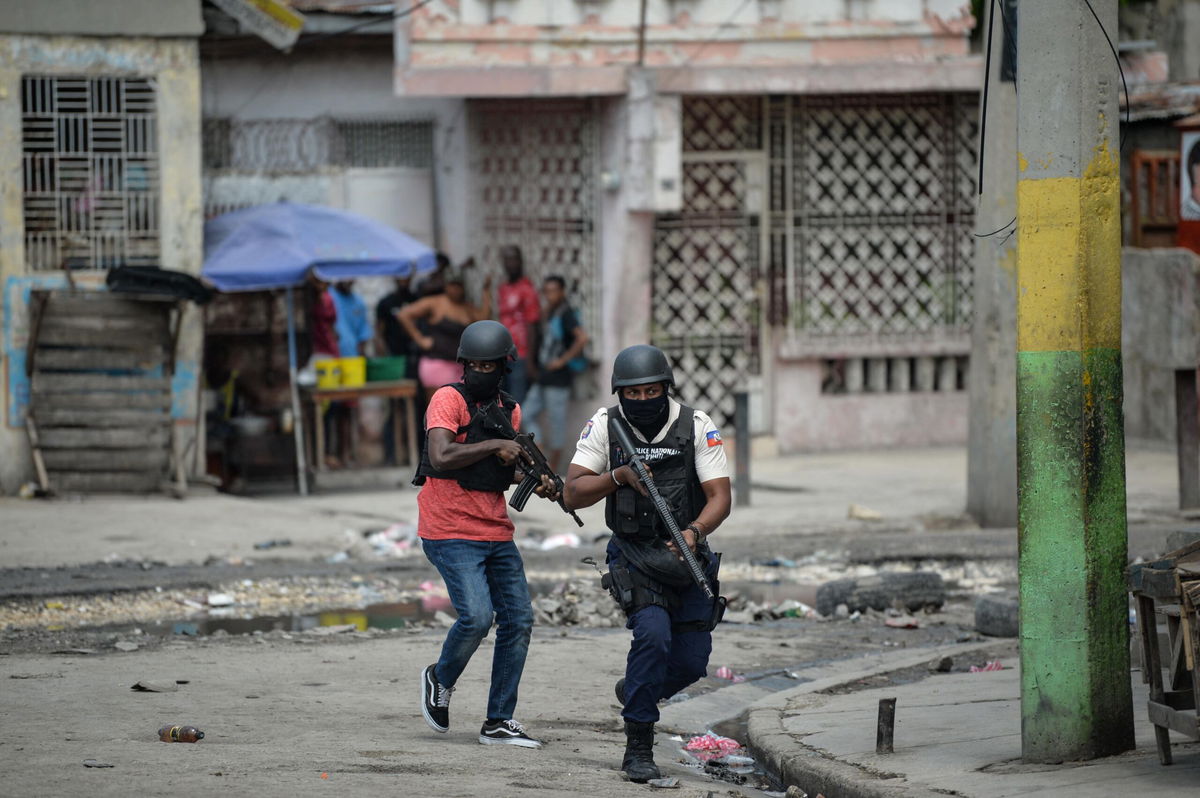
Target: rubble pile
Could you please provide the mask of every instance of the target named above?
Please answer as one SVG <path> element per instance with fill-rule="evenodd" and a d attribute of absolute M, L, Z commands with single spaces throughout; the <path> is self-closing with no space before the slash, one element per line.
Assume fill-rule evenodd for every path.
<path fill-rule="evenodd" d="M 624 616 L 612 598 L 596 584 L 596 579 L 578 579 L 561 583 L 548 593 L 532 600 L 537 625 L 560 626 L 574 625 L 603 628 L 624 626 Z"/>

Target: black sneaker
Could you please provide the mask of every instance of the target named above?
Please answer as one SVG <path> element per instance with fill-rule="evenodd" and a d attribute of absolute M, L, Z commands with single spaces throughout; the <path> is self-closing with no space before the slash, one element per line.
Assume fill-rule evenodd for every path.
<path fill-rule="evenodd" d="M 512 745 L 530 748 L 541 748 L 543 743 L 527 735 L 521 723 L 511 719 L 506 719 L 495 723 L 485 722 L 481 728 L 479 739 L 479 743 L 490 745 L 497 744 Z"/>
<path fill-rule="evenodd" d="M 439 683 L 435 674 L 437 664 L 433 664 L 424 669 L 421 679 L 422 685 L 422 713 L 425 720 L 430 727 L 437 732 L 444 733 L 448 731 L 448 707 L 454 688 L 446 688 Z"/>

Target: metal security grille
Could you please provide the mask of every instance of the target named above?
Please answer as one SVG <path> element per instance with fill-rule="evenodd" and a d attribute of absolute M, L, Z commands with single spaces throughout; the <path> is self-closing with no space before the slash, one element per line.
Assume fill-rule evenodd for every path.
<path fill-rule="evenodd" d="M 512 243 L 522 248 L 527 272 L 535 282 L 543 276 L 556 273 L 566 278 L 569 302 L 579 312 L 590 337 L 597 338 L 599 320 L 595 262 L 596 179 L 598 142 L 594 108 L 590 103 L 574 101 L 531 102 L 477 101 L 470 102 L 471 134 L 475 153 L 473 197 L 479 221 L 475 231 L 475 252 L 487 271 L 499 265 L 498 248 Z"/>
<path fill-rule="evenodd" d="M 223 118 L 205 119 L 203 125 L 204 166 L 209 170 L 229 170 L 259 174 L 294 174 L 310 172 L 331 166 L 376 168 L 397 167 L 430 168 L 433 162 L 433 124 L 430 120 L 336 119 L 323 117 L 315 119 L 232 120 Z"/>
<path fill-rule="evenodd" d="M 27 76 L 22 77 L 22 125 L 24 234 L 27 266 L 34 271 L 74 268 L 110 269 L 119 266 L 157 265 L 159 261 L 159 155 L 154 84 L 149 78 L 121 77 Z"/>
<path fill-rule="evenodd" d="M 745 389 L 747 378 L 760 373 L 760 325 L 758 297 L 761 208 L 752 207 L 754 175 L 763 173 L 762 136 L 763 98 L 707 96 L 683 99 L 683 207 L 679 214 L 660 214 L 655 221 L 652 340 L 671 358 L 681 398 L 708 411 L 719 424 L 732 425 L 734 390 Z"/>
<path fill-rule="evenodd" d="M 904 335 L 967 330 L 970 324 L 977 123 L 977 111 L 973 95 L 784 96 L 771 100 L 772 208 L 780 225 L 771 239 L 774 276 L 772 318 L 787 322 L 793 333 L 807 336 Z"/>
<path fill-rule="evenodd" d="M 351 167 L 393 167 L 400 166 L 425 168 L 433 165 L 433 124 L 427 121 L 353 120 L 340 120 L 335 122 L 342 164 Z"/>

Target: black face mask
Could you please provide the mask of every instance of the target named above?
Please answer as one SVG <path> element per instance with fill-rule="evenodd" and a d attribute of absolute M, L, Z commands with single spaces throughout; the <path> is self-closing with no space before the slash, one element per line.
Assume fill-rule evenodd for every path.
<path fill-rule="evenodd" d="M 501 367 L 491 372 L 479 372 L 464 366 L 463 382 L 469 396 L 476 402 L 485 402 L 496 398 L 499 393 L 501 381 L 506 371 Z"/>
<path fill-rule="evenodd" d="M 620 405 L 627 420 L 649 441 L 661 430 L 669 415 L 668 395 L 664 393 L 656 398 L 641 400 L 630 399 L 620 396 Z"/>

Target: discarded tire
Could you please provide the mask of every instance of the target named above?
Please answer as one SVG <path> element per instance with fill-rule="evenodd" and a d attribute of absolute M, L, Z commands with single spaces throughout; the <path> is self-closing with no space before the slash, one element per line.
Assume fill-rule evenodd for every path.
<path fill-rule="evenodd" d="M 816 609 L 822 616 L 832 615 L 839 604 L 845 604 L 851 612 L 868 609 L 883 610 L 899 605 L 912 612 L 928 607 L 941 607 L 945 601 L 945 588 L 941 574 L 929 572 L 910 572 L 906 573 L 882 573 L 867 577 L 838 580 L 824 584 L 818 589 L 816 597 Z"/>
<path fill-rule="evenodd" d="M 975 602 L 975 625 L 978 632 L 987 636 L 1000 637 L 1017 637 L 1019 633 L 1019 604 L 1016 598 L 1011 596 L 981 596 Z"/>

